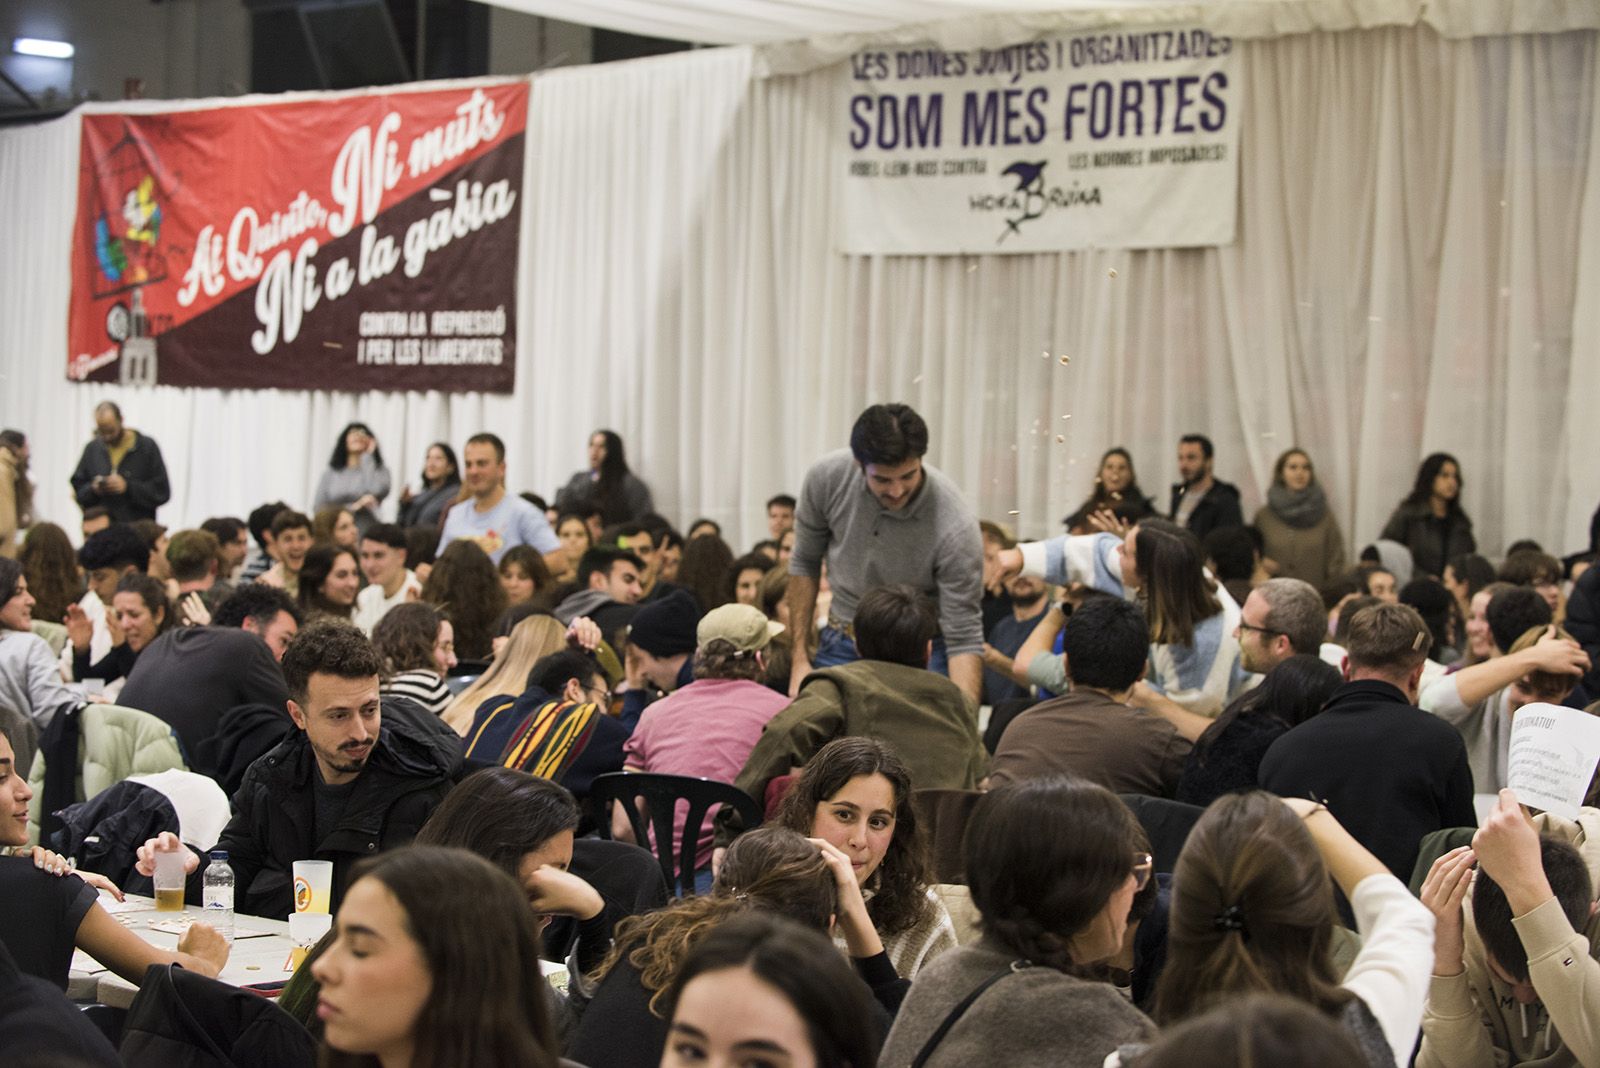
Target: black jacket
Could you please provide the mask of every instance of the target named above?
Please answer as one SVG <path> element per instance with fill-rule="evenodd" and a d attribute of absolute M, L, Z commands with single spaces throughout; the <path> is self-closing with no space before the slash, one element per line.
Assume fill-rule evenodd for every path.
<path fill-rule="evenodd" d="M 1383 528 L 1380 537 L 1403 544 L 1410 550 L 1418 577 L 1424 576 L 1441 577 L 1446 563 L 1457 556 L 1476 552 L 1476 544 L 1470 519 L 1464 512 L 1457 511 L 1440 518 L 1434 516 L 1430 505 L 1426 501 L 1417 503 L 1403 503 L 1398 506 Z"/>
<path fill-rule="evenodd" d="M 214 1068 L 222 1064 L 238 1068 L 313 1068 L 316 1062 L 316 1044 L 311 1035 L 279 1006 L 255 993 L 169 965 L 152 965 L 147 971 L 136 998 L 129 1009 L 120 1053 L 127 1068 Z"/>
<path fill-rule="evenodd" d="M 118 467 L 113 468 L 109 450 L 97 436 L 88 443 L 70 480 L 78 504 L 85 509 L 95 506 L 105 506 L 114 522 L 130 522 L 142 519 L 154 519 L 158 507 L 170 499 L 168 476 L 157 442 L 139 432 L 135 441 Z M 94 478 L 109 475 L 115 471 L 128 483 L 124 494 L 102 496 L 93 488 Z"/>
<path fill-rule="evenodd" d="M 1591 567 L 1575 583 L 1567 603 L 1565 626 L 1574 639 L 1580 643 L 1591 658 L 1591 669 L 1580 684 L 1589 696 L 1600 695 L 1600 567 Z"/>
<path fill-rule="evenodd" d="M 149 786 L 125 779 L 87 800 L 70 805 L 61 811 L 62 827 L 44 844 L 64 856 L 75 857 L 80 869 L 102 874 L 130 893 L 153 896 L 154 888 L 150 877 L 137 874 L 137 847 L 166 830 L 178 834 L 180 826 L 176 811 L 166 795 Z"/>
<path fill-rule="evenodd" d="M 1239 492 L 1235 485 L 1215 480 L 1211 487 L 1196 505 L 1188 520 L 1187 528 L 1203 541 L 1208 533 L 1218 528 L 1244 525 Z M 1168 517 L 1175 520 L 1186 486 L 1182 483 L 1172 486 Z"/>
<path fill-rule="evenodd" d="M 461 764 L 460 740 L 450 728 L 410 700 L 392 697 L 383 699 L 380 738 L 358 779 L 337 828 L 320 842 L 314 841 L 316 763 L 305 733 L 299 729 L 251 766 L 233 800 L 234 815 L 215 847 L 227 851 L 236 879 L 236 912 L 281 919 L 293 912 L 292 867 L 295 860 L 319 859 L 334 861 L 333 908 L 337 907 L 349 879 L 351 866 L 359 859 L 409 843 L 453 784 Z M 189 879 L 188 900 L 199 902 L 201 882 L 199 870 Z"/>
<path fill-rule="evenodd" d="M 275 707 L 262 704 L 244 704 L 229 709 L 222 714 L 216 734 L 199 745 L 194 756 L 195 767 L 215 779 L 230 798 L 237 793 L 250 766 L 297 731 L 284 706 Z"/>
<path fill-rule="evenodd" d="M 63 995 L 62 991 L 44 979 L 22 973 L 4 945 L 0 943 L 0 1046 L 9 1065 L 70 1065 L 76 1068 L 114 1068 L 123 1064 L 116 1051 L 86 1015 Z"/>
<path fill-rule="evenodd" d="M 1358 680 L 1339 687 L 1318 715 L 1287 732 L 1270 746 L 1260 765 L 1259 785 L 1280 796 L 1322 799 L 1344 828 L 1404 882 L 1409 882 L 1423 836 L 1442 828 L 1476 826 L 1472 777 L 1464 742 L 1455 727 L 1409 704 L 1400 690 L 1384 681 Z"/>

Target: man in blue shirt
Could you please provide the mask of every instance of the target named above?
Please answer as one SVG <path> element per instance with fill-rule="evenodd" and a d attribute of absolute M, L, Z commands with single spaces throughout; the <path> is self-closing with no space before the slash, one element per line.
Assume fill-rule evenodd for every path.
<path fill-rule="evenodd" d="M 472 497 L 451 507 L 447 515 L 439 545 L 440 553 L 454 540 L 465 538 L 474 541 L 498 564 L 505 551 L 514 546 L 526 544 L 541 552 L 553 575 L 566 571 L 567 563 L 559 541 L 545 516 L 535 507 L 519 497 L 508 494 L 505 488 L 505 444 L 493 433 L 480 433 L 469 438 L 464 449 L 464 484 Z"/>

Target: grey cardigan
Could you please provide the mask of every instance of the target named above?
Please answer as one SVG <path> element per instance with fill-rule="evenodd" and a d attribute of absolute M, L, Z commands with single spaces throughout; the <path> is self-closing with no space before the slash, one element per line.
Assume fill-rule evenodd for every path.
<path fill-rule="evenodd" d="M 1109 984 L 1079 979 L 1048 967 L 1028 967 L 1006 976 L 984 991 L 952 1027 L 927 1062 L 928 1068 L 959 1068 L 980 1064 L 1004 1065 L 1008 1068 L 1099 1068 L 1108 1054 L 1126 1042 L 1151 1041 L 1157 1032 L 1150 1020 Z M 1017 955 L 986 937 L 978 942 L 943 954 L 920 971 L 899 1012 L 880 1059 L 880 1068 L 907 1068 L 952 1009 L 990 976 L 1008 967 Z"/>

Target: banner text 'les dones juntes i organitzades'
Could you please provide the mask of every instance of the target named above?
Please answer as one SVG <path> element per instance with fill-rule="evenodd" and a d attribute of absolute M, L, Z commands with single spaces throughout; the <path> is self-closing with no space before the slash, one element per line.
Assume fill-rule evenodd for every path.
<path fill-rule="evenodd" d="M 994 49 L 895 48 L 857 52 L 841 69 L 837 176 L 841 189 L 837 247 L 851 254 L 1029 253 L 1077 249 L 1208 246 L 1231 243 L 1235 236 L 1240 88 L 1232 40 L 1184 27 L 1067 34 Z"/>
<path fill-rule="evenodd" d="M 96 113 L 83 115 L 67 373 L 76 380 L 201 387 L 511 392 L 514 384 L 518 250 L 529 82 L 509 81 L 412 92 L 365 93 L 143 114 Z"/>

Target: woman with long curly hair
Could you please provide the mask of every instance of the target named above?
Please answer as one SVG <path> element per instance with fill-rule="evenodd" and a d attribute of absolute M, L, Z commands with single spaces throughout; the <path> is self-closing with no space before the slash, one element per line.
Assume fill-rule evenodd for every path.
<path fill-rule="evenodd" d="M 86 588 L 71 541 L 63 529 L 54 523 L 40 522 L 32 526 L 24 537 L 19 558 L 30 591 L 35 599 L 34 618 L 54 623 L 63 623 L 68 607 L 81 599 Z"/>
<path fill-rule="evenodd" d="M 953 922 L 932 887 L 934 882 L 926 847 L 911 801 L 912 782 L 906 766 L 886 743 L 869 737 L 846 737 L 829 742 L 807 764 L 786 795 L 775 821 L 804 835 L 829 841 L 850 858 L 855 876 L 866 898 L 868 913 L 899 975 L 913 979 L 927 963 L 957 944 Z"/>
<path fill-rule="evenodd" d="M 331 505 L 348 510 L 361 532 L 380 521 L 377 511 L 391 489 L 391 475 L 386 467 L 375 435 L 367 424 L 353 421 L 339 433 L 328 464 L 320 477 L 313 506 L 319 511 Z"/>
<path fill-rule="evenodd" d="M 617 1068 L 657 1068 L 667 1034 L 667 994 L 671 982 L 693 948 L 724 921 L 758 911 L 776 913 L 821 933 L 835 920 L 852 935 L 850 954 L 857 970 L 881 1002 L 898 1003 L 905 985 L 893 972 L 872 932 L 846 858 L 825 843 L 812 842 L 783 827 L 762 827 L 738 838 L 729 849 L 710 893 L 687 898 L 659 911 L 629 918 L 617 925 L 612 952 L 594 975 L 571 992 L 581 1018 L 565 1052 L 576 1062 Z"/>
<path fill-rule="evenodd" d="M 498 572 L 490 557 L 474 541 L 458 539 L 449 544 L 436 560 L 422 590 L 421 599 L 448 612 L 454 625 L 456 650 L 460 657 L 471 660 L 485 660 L 491 656 L 495 625 L 507 608 L 507 597 Z"/>
<path fill-rule="evenodd" d="M 1345 831 L 1324 805 L 1255 791 L 1224 796 L 1211 805 L 1189 834 L 1175 869 L 1169 917 L 1168 956 L 1156 991 L 1155 1018 L 1164 1026 L 1192 1017 L 1242 994 L 1275 992 L 1288 995 L 1337 1020 L 1363 1051 L 1365 1065 L 1406 1064 L 1418 1036 L 1434 958 L 1433 916 L 1383 864 Z M 1351 904 L 1364 946 L 1341 979 L 1330 960 L 1329 947 L 1338 918 L 1333 889 L 1335 882 Z"/>
<path fill-rule="evenodd" d="M 1109 790 L 1081 779 L 1046 777 L 1002 786 L 978 799 L 967 825 L 964 854 L 970 892 L 980 915 L 981 940 L 946 953 L 919 976 L 905 1000 L 884 1049 L 883 1064 L 908 1065 L 922 1057 L 927 1068 L 991 1064 L 1022 1068 L 1098 1068 L 1119 1045 L 1153 1038 L 1156 1028 L 1110 984 L 1083 977 L 1092 966 L 1113 956 L 1122 946 L 1134 897 L 1151 876 L 1151 857 L 1138 849 L 1138 824 L 1126 806 Z M 954 1025 L 941 1032 L 941 1024 L 954 1015 Z"/>

